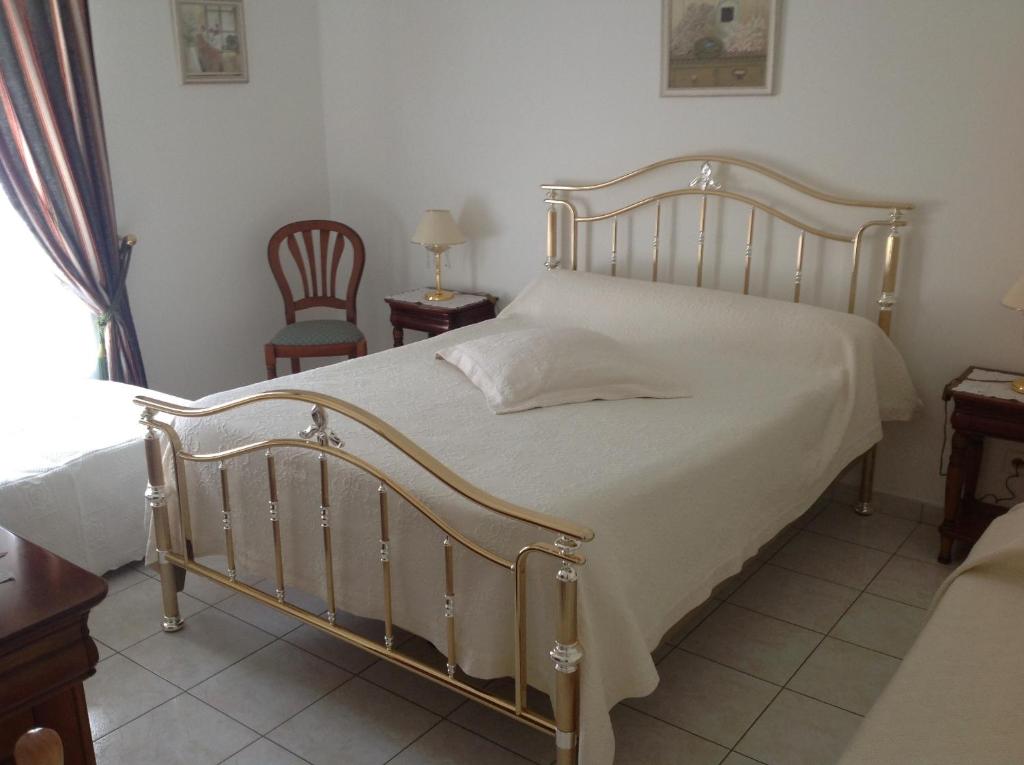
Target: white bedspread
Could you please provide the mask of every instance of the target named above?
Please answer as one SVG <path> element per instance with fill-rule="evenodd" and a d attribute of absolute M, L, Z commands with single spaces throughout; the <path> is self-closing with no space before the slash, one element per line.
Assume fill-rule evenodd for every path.
<path fill-rule="evenodd" d="M 18 389 L 0 416 L 0 525 L 98 575 L 144 556 L 146 533 L 146 511 L 142 493 L 147 482 L 141 438 L 144 432 L 138 421 L 139 410 L 131 401 L 138 394 L 165 396 L 142 388 L 94 379 L 46 384 L 37 381 Z"/>
<path fill-rule="evenodd" d="M 614 748 L 608 710 L 621 698 L 648 695 L 659 682 L 650 654 L 668 628 L 708 596 L 712 588 L 815 500 L 843 467 L 881 438 L 881 419 L 908 419 L 918 403 L 904 364 L 887 338 L 868 320 L 820 309 L 715 291 L 556 271 L 539 278 L 495 319 L 409 346 L 208 397 L 202 404 L 226 401 L 256 391 L 285 387 L 323 391 L 362 406 L 387 420 L 468 480 L 505 500 L 588 525 L 596 531 L 580 581 L 581 637 L 585 650 L 582 679 L 582 761 L 591 765 L 612 763 Z M 433 357 L 437 349 L 484 334 L 541 324 L 579 325 L 658 352 L 680 369 L 692 399 L 591 402 L 496 416 L 461 372 Z M 340 465 L 332 467 L 338 607 L 376 619 L 382 615 L 375 482 Z M 512 674 L 511 575 L 457 550 L 455 583 L 460 666 L 479 678 Z M 440 535 L 405 507 L 392 512 L 392 557 L 396 623 L 444 648 L 443 559 Z M 521 543 L 548 540 L 460 502 L 366 432 L 335 415 L 331 423 L 349 449 L 399 477 L 444 516 L 481 542 L 509 556 Z M 304 453 L 277 457 L 281 476 L 310 476 L 304 489 L 285 479 L 280 503 L 288 582 L 313 592 L 323 591 L 314 456 Z M 229 412 L 208 425 L 182 419 L 176 423 L 187 447 L 211 450 L 272 435 L 293 436 L 308 423 L 307 407 L 272 401 L 255 410 Z M 244 487 L 233 467 L 234 526 L 241 570 L 271 577 L 273 569 L 262 454 L 252 456 L 246 469 L 253 478 Z M 552 567 L 536 565 L 531 572 L 530 684 L 550 690 L 555 586 Z M 191 485 L 196 554 L 222 553 L 217 472 L 211 465 Z"/>

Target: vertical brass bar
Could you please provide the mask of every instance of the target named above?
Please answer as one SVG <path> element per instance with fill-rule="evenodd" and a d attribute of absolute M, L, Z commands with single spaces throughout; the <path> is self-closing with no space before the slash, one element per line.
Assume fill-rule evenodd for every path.
<path fill-rule="evenodd" d="M 705 227 L 706 221 L 707 196 L 702 194 L 699 210 L 699 228 L 697 242 L 697 263 L 696 286 L 702 286 L 704 255 Z"/>
<path fill-rule="evenodd" d="M 901 216 L 901 211 L 893 209 L 890 216 L 892 224 L 886 243 L 886 249 L 882 292 L 878 301 L 879 309 L 878 324 L 886 334 L 890 335 L 893 308 L 896 302 L 896 287 L 900 250 L 900 239 L 897 224 Z"/>
<path fill-rule="evenodd" d="M 275 459 L 272 452 L 269 448 L 266 452 L 269 498 L 268 505 L 275 550 L 276 574 L 276 596 L 279 602 L 283 602 L 284 595 L 283 568 L 280 549 L 280 537 L 278 507 L 278 494 L 276 478 Z"/>
<path fill-rule="evenodd" d="M 854 313 L 855 311 L 857 288 L 858 284 L 860 252 L 864 229 L 862 228 L 856 234 L 853 240 L 851 271 L 848 305 L 848 313 Z"/>
<path fill-rule="evenodd" d="M 578 221 L 573 213 L 571 222 L 570 237 L 571 269 L 576 272 L 577 268 L 577 263 L 578 259 L 577 254 L 578 226 Z"/>
<path fill-rule="evenodd" d="M 657 283 L 658 277 L 659 240 L 660 230 L 661 206 L 660 200 L 656 205 L 654 234 L 652 244 L 652 281 Z"/>
<path fill-rule="evenodd" d="M 612 233 L 611 256 L 611 275 L 615 277 L 617 268 L 617 217 L 612 219 Z"/>
<path fill-rule="evenodd" d="M 547 213 L 547 253 L 546 268 L 550 270 L 557 267 L 557 213 L 554 204 L 549 203 Z"/>
<path fill-rule="evenodd" d="M 577 614 L 577 586 L 578 572 L 574 565 L 564 561 L 557 574 L 559 593 L 559 614 L 555 645 L 550 654 L 556 670 L 554 713 L 556 728 L 556 765 L 576 765 L 578 756 L 580 666 L 584 654 L 578 641 Z M 575 552 L 580 546 L 579 540 L 562 536 L 555 541 L 556 548 L 565 553 Z"/>
<path fill-rule="evenodd" d="M 527 620 L 526 555 L 522 554 L 517 557 L 515 569 L 515 604 L 514 609 L 515 631 L 514 640 L 515 650 L 514 681 L 515 685 L 514 700 L 517 714 L 521 714 L 526 707 L 527 683 Z"/>
<path fill-rule="evenodd" d="M 227 562 L 227 573 L 230 581 L 234 582 L 237 575 L 235 561 L 235 557 L 231 517 L 230 498 L 226 466 L 222 461 L 219 465 L 219 472 L 221 488 L 222 506 L 222 524 L 224 532 Z"/>
<path fill-rule="evenodd" d="M 443 541 L 445 564 L 445 581 L 444 612 L 447 622 L 447 663 L 446 670 L 449 677 L 453 677 L 457 666 L 457 658 L 455 636 L 454 582 L 453 563 L 453 550 L 450 538 L 446 536 Z"/>
<path fill-rule="evenodd" d="M 323 540 L 325 588 L 327 611 L 327 619 L 330 624 L 334 624 L 336 619 L 336 605 L 333 566 L 332 533 L 330 523 L 330 502 L 327 465 L 325 455 L 322 453 L 317 456 L 320 468 L 321 496 L 320 517 Z"/>
<path fill-rule="evenodd" d="M 802 231 L 798 240 L 796 266 L 794 277 L 794 303 L 800 303 L 801 286 L 806 232 Z"/>
<path fill-rule="evenodd" d="M 385 606 L 385 632 L 384 641 L 386 649 L 391 650 L 394 644 L 392 612 L 392 594 L 390 562 L 389 520 L 388 515 L 388 499 L 386 489 L 382 481 L 378 487 L 380 518 L 380 559 L 382 566 L 382 570 Z"/>
<path fill-rule="evenodd" d="M 861 482 L 859 494 L 859 501 L 855 508 L 857 514 L 866 516 L 873 514 L 873 485 L 874 471 L 876 456 L 876 447 L 873 447 L 864 454 L 862 458 L 861 469 Z"/>
<path fill-rule="evenodd" d="M 145 495 L 152 514 L 160 579 L 163 608 L 162 629 L 166 632 L 174 632 L 180 630 L 183 622 L 178 605 L 175 567 L 166 558 L 166 554 L 172 551 L 170 528 L 167 506 L 166 491 L 158 437 L 153 427 L 148 426 L 144 440 L 147 469 L 148 485 Z"/>
<path fill-rule="evenodd" d="M 744 270 L 743 293 L 745 295 L 749 294 L 750 274 L 751 270 L 752 250 L 752 243 L 754 227 L 755 213 L 756 208 L 751 207 L 749 216 L 746 242 L 745 249 Z"/>

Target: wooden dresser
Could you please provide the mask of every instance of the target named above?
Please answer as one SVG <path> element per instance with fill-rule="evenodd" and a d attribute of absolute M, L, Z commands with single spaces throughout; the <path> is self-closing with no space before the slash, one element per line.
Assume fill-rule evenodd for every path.
<path fill-rule="evenodd" d="M 23 539 L 0 527 L 0 552 L 6 553 L 0 560 L 0 571 L 12 574 L 15 580 L 0 583 L 0 765 L 13 765 L 13 752 L 16 740 L 31 727 L 46 727 L 55 730 L 62 738 L 65 765 L 94 765 L 95 761 L 82 681 L 94 673 L 98 657 L 97 649 L 87 630 L 88 612 L 106 596 L 107 586 L 104 580 Z"/>

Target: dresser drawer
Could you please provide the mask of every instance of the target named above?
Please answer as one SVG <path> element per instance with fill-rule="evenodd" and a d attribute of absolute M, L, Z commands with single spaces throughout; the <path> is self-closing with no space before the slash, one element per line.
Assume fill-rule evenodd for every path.
<path fill-rule="evenodd" d="M 717 66 L 714 73 L 716 85 L 724 87 L 729 86 L 744 87 L 761 86 L 765 85 L 765 70 L 763 65 L 733 64 L 735 65 Z"/>

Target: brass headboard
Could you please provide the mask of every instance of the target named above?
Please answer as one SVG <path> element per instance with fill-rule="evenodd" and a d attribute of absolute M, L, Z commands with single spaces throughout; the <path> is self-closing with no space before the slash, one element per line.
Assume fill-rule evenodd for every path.
<path fill-rule="evenodd" d="M 658 281 L 659 241 L 662 224 L 661 206 L 663 200 L 690 196 L 699 197 L 698 226 L 696 241 L 696 286 L 704 286 L 705 236 L 709 197 L 732 200 L 748 207 L 743 269 L 742 294 L 750 294 L 752 256 L 754 249 L 754 224 L 757 211 L 792 227 L 798 232 L 793 279 L 793 302 L 800 302 L 807 235 L 852 246 L 847 311 L 855 311 L 862 245 L 865 233 L 875 227 L 888 227 L 881 294 L 878 300 L 878 325 L 889 334 L 892 311 L 896 301 L 896 285 L 900 248 L 899 229 L 907 224 L 903 215 L 914 207 L 908 202 L 852 199 L 819 191 L 762 165 L 733 157 L 710 155 L 685 155 L 656 162 L 603 182 L 581 185 L 545 184 L 541 188 L 547 191 L 547 269 L 558 268 L 558 208 L 563 208 L 568 216 L 569 267 L 576 271 L 579 265 L 578 248 L 581 225 L 610 220 L 610 274 L 615 277 L 618 263 L 618 218 L 652 205 L 655 211 L 651 258 L 651 280 Z M 813 225 L 766 202 L 743 193 L 724 190 L 714 175 L 715 165 L 731 166 L 749 171 L 789 188 L 799 194 L 831 205 L 872 210 L 888 210 L 888 218 L 866 220 L 848 234 Z M 609 188 L 662 168 L 686 163 L 699 164 L 699 172 L 686 186 L 650 195 L 606 212 L 581 215 L 573 200 L 583 194 Z"/>

